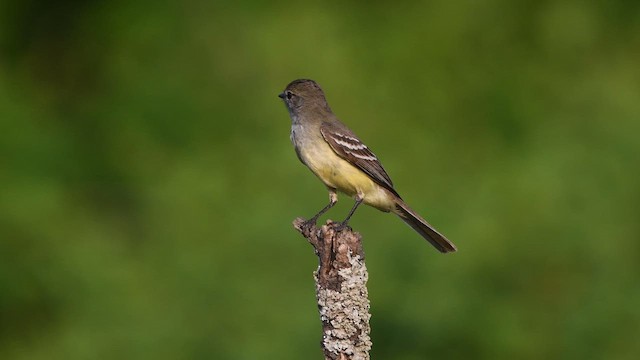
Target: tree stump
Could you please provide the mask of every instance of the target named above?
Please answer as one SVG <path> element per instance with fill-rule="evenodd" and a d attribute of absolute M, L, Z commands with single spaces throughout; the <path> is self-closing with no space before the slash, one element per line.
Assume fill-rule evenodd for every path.
<path fill-rule="evenodd" d="M 313 247 L 315 252 L 319 259 L 319 267 L 313 274 L 316 285 L 316 297 L 321 320 L 323 333 L 321 346 L 326 360 L 368 360 L 371 347 L 370 332 L 370 307 L 366 285 L 368 278 L 361 236 L 348 227 L 340 230 L 340 224 L 329 221 L 319 228 L 314 224 L 306 223 L 302 218 L 297 218 L 293 223 L 295 229 L 303 235 Z"/>

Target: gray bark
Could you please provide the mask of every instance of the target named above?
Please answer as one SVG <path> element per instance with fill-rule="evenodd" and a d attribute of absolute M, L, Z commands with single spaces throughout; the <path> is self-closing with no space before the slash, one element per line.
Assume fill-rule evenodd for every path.
<path fill-rule="evenodd" d="M 339 224 L 329 221 L 319 228 L 312 224 L 307 224 L 302 218 L 298 218 L 293 222 L 294 226 L 309 242 L 313 247 L 319 259 L 319 268 L 313 273 L 316 286 L 316 295 L 322 326 L 323 333 L 321 346 L 326 360 L 368 360 L 371 347 L 370 332 L 370 307 L 366 285 L 368 278 L 368 274 L 365 263 L 361 236 L 347 227 L 343 230 L 337 231 Z"/>

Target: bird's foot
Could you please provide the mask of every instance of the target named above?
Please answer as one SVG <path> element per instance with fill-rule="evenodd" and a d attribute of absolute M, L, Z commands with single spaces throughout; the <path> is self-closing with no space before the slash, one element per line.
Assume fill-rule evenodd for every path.
<path fill-rule="evenodd" d="M 301 227 L 304 229 L 310 230 L 316 227 L 317 222 L 317 218 L 315 217 L 305 221 L 301 224 Z"/>
<path fill-rule="evenodd" d="M 351 227 L 348 225 L 348 221 L 344 221 L 346 222 L 341 222 L 335 223 L 335 227 L 334 228 L 336 232 L 340 232 L 347 229 L 351 231 Z"/>

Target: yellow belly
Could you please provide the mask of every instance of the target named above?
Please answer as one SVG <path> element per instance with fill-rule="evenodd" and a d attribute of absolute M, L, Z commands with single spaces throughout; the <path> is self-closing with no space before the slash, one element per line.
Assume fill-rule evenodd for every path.
<path fill-rule="evenodd" d="M 362 171 L 337 155 L 327 144 L 323 142 L 313 147 L 307 147 L 301 151 L 301 156 L 306 164 L 317 177 L 326 185 L 352 197 L 358 194 L 363 195 L 363 202 L 380 210 L 385 211 L 391 211 L 395 206 L 395 202 L 392 195 L 385 189 L 377 184 L 367 175 Z"/>

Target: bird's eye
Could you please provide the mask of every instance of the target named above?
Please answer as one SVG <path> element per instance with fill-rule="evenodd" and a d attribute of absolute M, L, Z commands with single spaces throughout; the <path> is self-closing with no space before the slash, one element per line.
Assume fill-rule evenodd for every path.
<path fill-rule="evenodd" d="M 291 99 L 293 97 L 293 93 L 289 91 L 287 91 L 286 94 L 287 99 Z"/>

